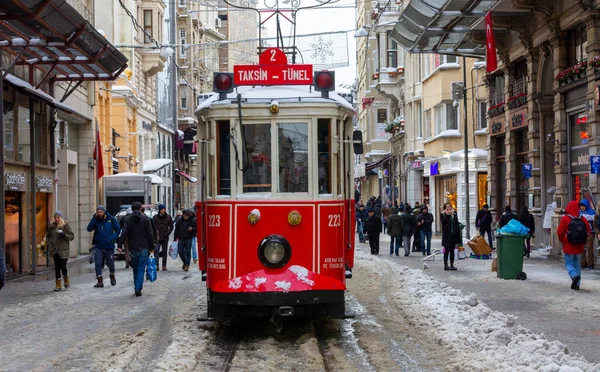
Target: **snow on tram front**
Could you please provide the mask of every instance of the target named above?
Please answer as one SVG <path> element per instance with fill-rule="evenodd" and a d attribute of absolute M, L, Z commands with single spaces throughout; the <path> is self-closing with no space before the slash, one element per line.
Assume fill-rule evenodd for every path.
<path fill-rule="evenodd" d="M 279 49 L 267 49 L 261 56 L 261 65 L 235 66 L 234 73 L 214 73 L 214 93 L 201 102 L 196 112 L 199 121 L 198 134 L 199 199 L 196 204 L 198 220 L 199 266 L 204 270 L 208 293 L 208 317 L 214 319 L 226 319 L 238 316 L 306 315 L 338 318 L 344 316 L 345 279 L 351 278 L 354 256 L 353 152 L 362 153 L 361 134 L 353 132 L 353 107 L 347 100 L 334 92 L 335 81 L 333 72 L 325 71 L 313 73 L 311 65 L 288 65 L 279 58 L 273 63 L 263 63 L 265 53 L 286 57 Z M 264 78 L 265 73 L 268 79 L 257 84 L 251 77 Z M 283 79 L 283 69 L 295 71 Z M 239 72 L 248 70 L 260 72 L 243 75 Z M 304 78 L 311 75 L 309 84 Z"/>

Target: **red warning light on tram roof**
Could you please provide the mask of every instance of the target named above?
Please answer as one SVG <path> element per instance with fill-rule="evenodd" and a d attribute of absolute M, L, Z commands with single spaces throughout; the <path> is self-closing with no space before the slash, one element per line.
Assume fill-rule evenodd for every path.
<path fill-rule="evenodd" d="M 295 64 L 291 65 L 287 64 L 287 58 L 284 52 L 276 48 L 267 48 L 259 57 L 260 65 L 234 65 L 234 83 L 236 86 L 267 85 L 311 85 L 313 82 L 313 66 L 305 64 Z"/>

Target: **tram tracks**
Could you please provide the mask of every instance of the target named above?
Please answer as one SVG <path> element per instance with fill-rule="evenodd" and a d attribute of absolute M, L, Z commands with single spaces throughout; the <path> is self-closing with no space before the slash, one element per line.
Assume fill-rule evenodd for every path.
<path fill-rule="evenodd" d="M 335 371 L 332 360 L 328 357 L 326 331 L 317 321 L 298 323 L 294 322 L 286 326 L 279 332 L 272 328 L 266 333 L 264 329 L 258 330 L 256 335 L 247 325 L 236 325 L 229 329 L 226 342 L 221 341 L 221 362 L 215 369 L 224 372 L 243 370 L 254 360 L 259 362 L 256 368 L 261 368 L 260 363 L 266 359 L 264 354 L 282 356 L 277 362 L 278 369 L 291 371 L 302 370 L 316 371 L 321 370 L 328 372 Z M 268 366 L 266 370 L 274 370 Z"/>

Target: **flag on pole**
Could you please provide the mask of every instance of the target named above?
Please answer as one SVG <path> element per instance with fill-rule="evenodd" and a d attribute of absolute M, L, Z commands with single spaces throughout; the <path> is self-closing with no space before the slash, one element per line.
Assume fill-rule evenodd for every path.
<path fill-rule="evenodd" d="M 492 15 L 489 11 L 485 17 L 486 29 L 486 68 L 487 72 L 494 72 L 497 68 L 497 63 L 496 46 L 494 34 L 492 24 Z"/>
<path fill-rule="evenodd" d="M 102 178 L 104 175 L 104 169 L 102 152 L 102 148 L 100 138 L 100 132 L 99 127 L 97 130 L 97 134 L 96 143 L 94 151 L 93 158 L 96 162 L 97 178 L 98 179 Z"/>

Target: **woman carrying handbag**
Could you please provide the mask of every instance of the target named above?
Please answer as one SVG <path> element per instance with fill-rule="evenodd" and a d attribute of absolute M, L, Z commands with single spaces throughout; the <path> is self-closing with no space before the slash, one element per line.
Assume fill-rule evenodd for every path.
<path fill-rule="evenodd" d="M 70 285 L 67 268 L 67 263 L 70 253 L 69 242 L 74 239 L 74 234 L 68 222 L 64 218 L 63 211 L 57 210 L 54 215 L 54 219 L 50 224 L 46 236 L 48 243 L 50 256 L 53 258 L 55 270 L 55 292 L 62 291 L 61 274 L 64 281 L 64 289 L 69 288 Z"/>

